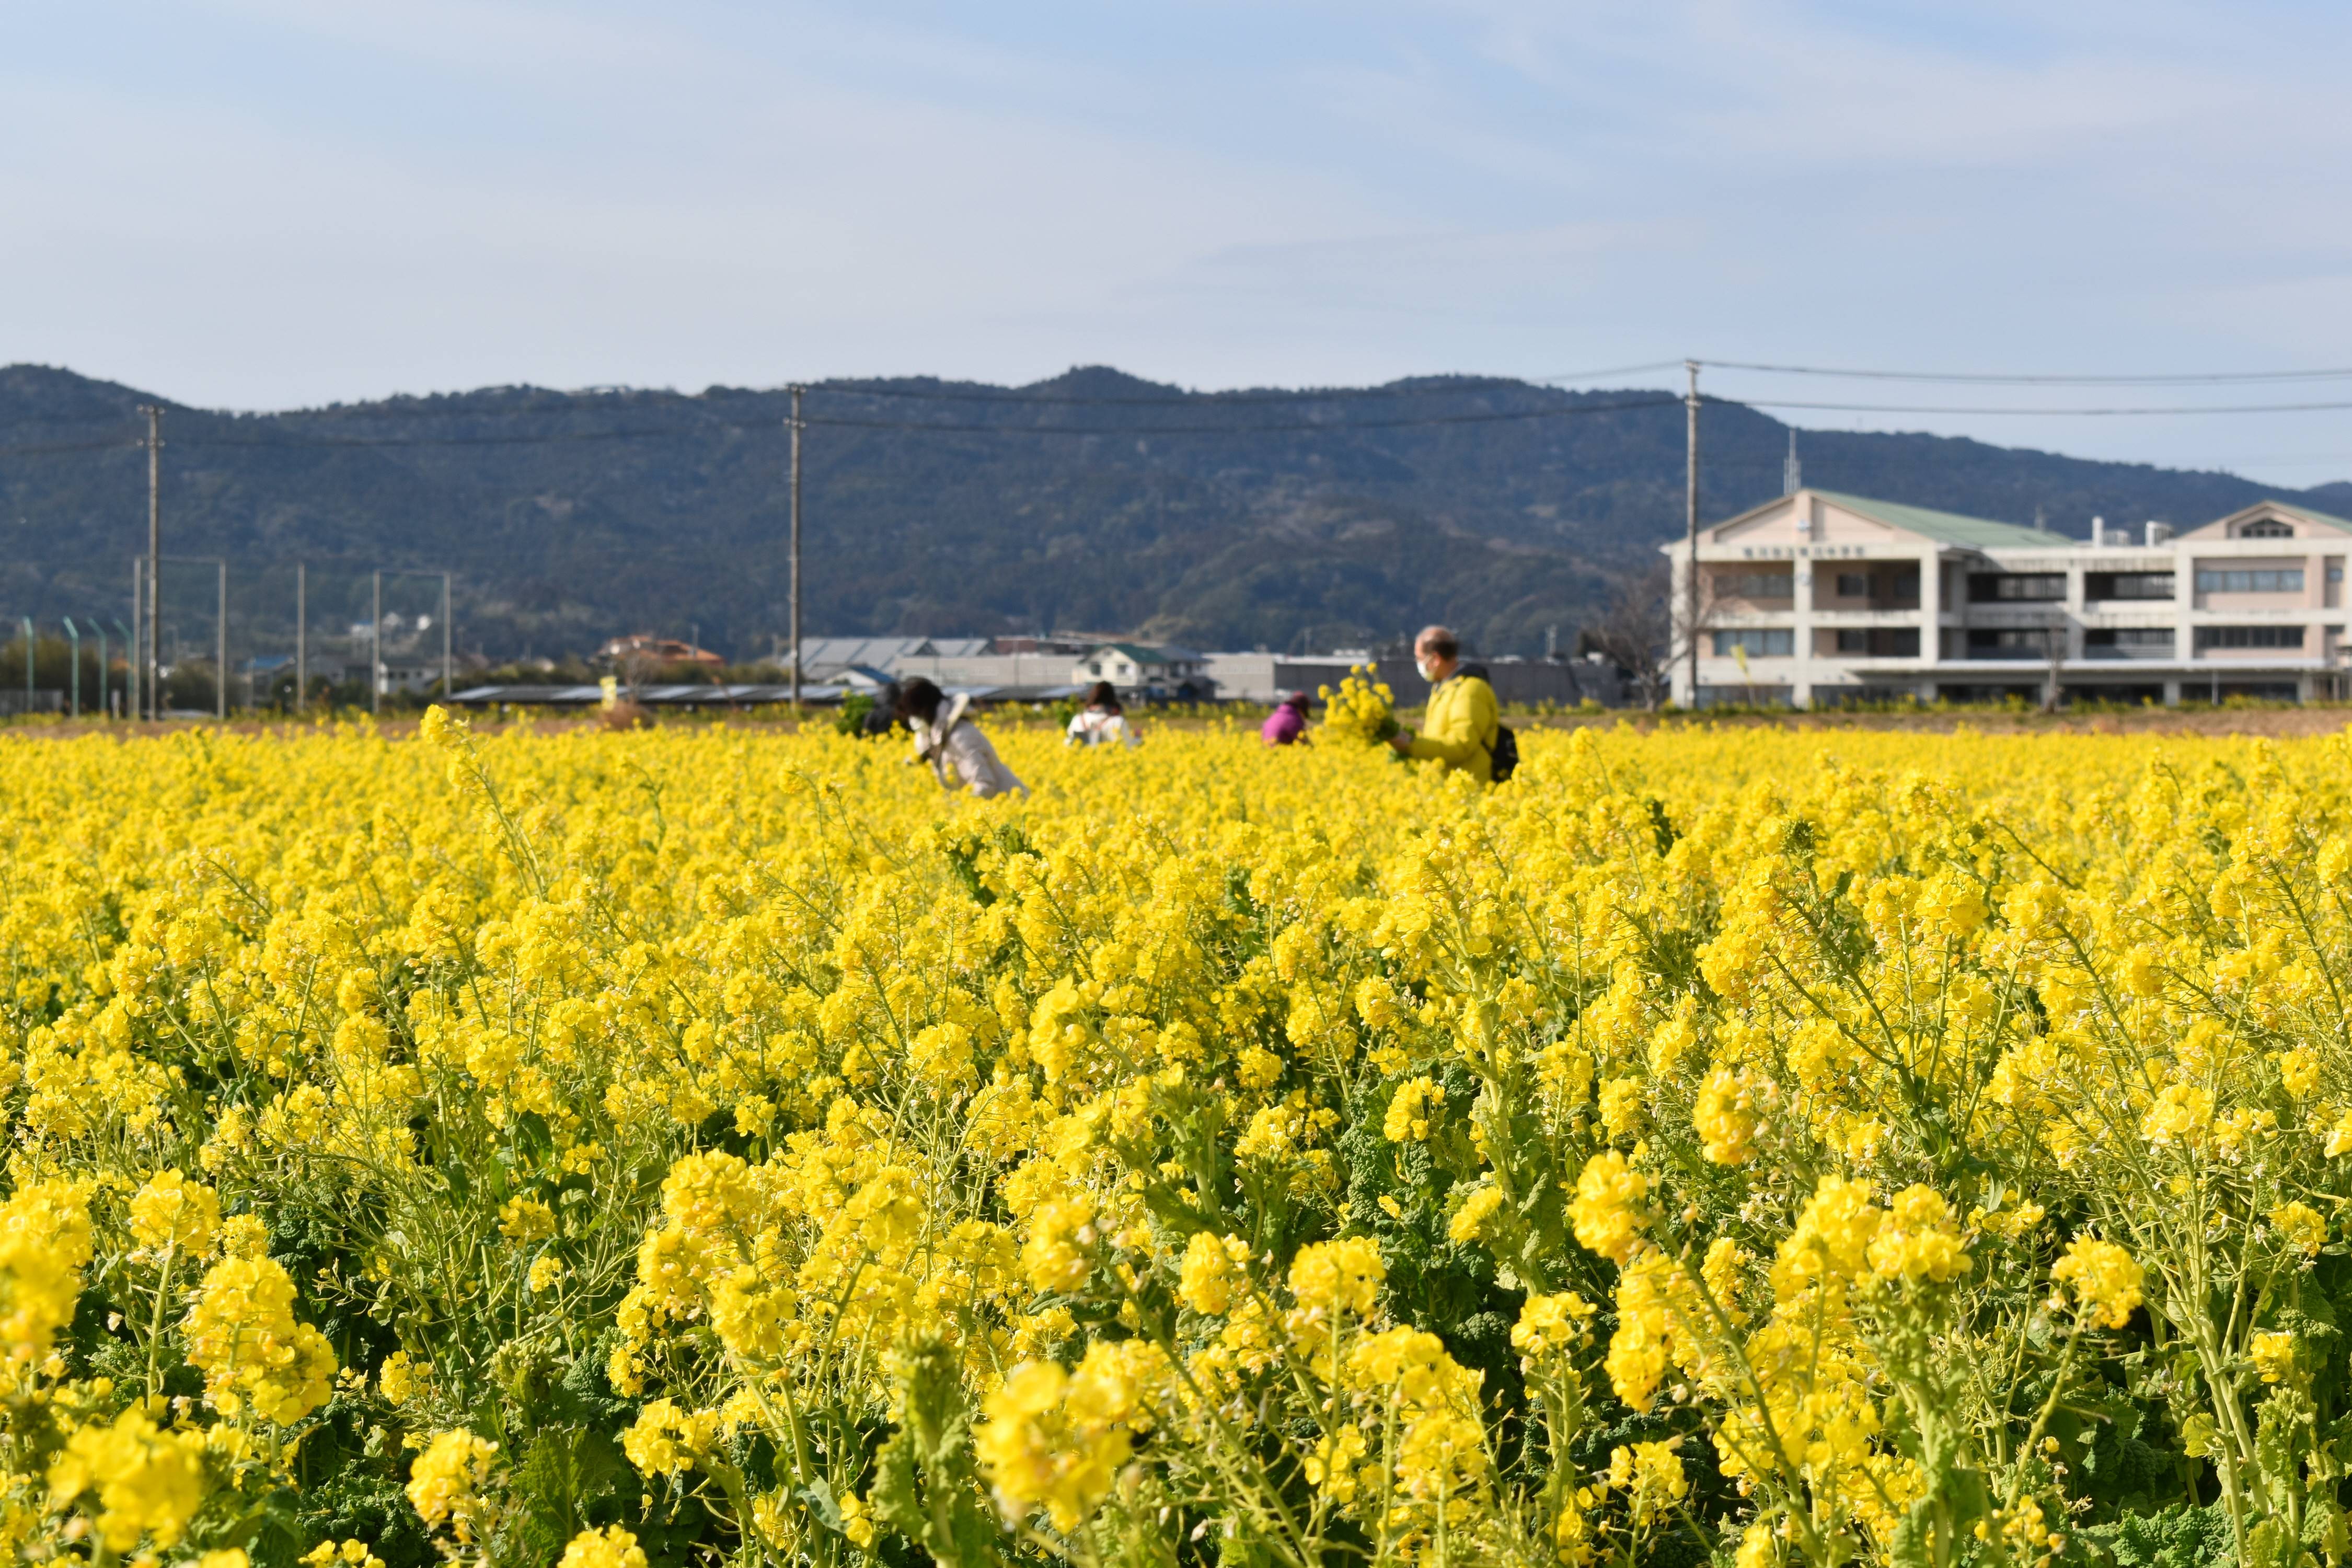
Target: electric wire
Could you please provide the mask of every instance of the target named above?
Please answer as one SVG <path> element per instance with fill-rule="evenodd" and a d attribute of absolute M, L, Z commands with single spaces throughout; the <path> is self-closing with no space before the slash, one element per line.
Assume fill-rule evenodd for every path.
<path fill-rule="evenodd" d="M 2293 412 L 2352 409 L 2352 400 L 2273 404 L 2091 407 L 1971 406 L 1852 404 L 1771 399 L 1707 397 L 1706 401 L 1748 407 L 1801 409 L 1822 411 L 1984 416 L 2015 415 L 2039 416 L 2126 416 Z"/>
<path fill-rule="evenodd" d="M 0 447 L 0 456 L 40 455 L 133 448 L 144 444 L 137 439 L 127 438 L 119 440 L 37 444 Z"/>
<path fill-rule="evenodd" d="M 1680 405 L 1682 395 L 1663 393 L 1649 396 L 1516 409 L 1370 419 L 1299 419 L 1258 424 L 1161 423 L 1119 426 L 880 419 L 819 414 L 803 415 L 804 426 L 921 433 L 1104 437 L 1324 434 L 1530 421 Z M 1538 389 L 1544 382 L 1487 377 L 1428 386 L 1288 393 L 1210 393 L 1171 397 L 1094 397 L 814 384 L 808 390 L 845 397 L 1076 407 L 1202 406 L 1435 396 L 1500 386 Z M 503 434 L 326 437 L 279 429 L 253 437 L 180 434 L 167 443 L 176 447 L 313 448 L 513 447 L 659 439 L 723 431 L 770 433 L 788 427 L 782 417 L 754 421 L 708 417 L 688 426 Z M 1703 401 L 1722 406 L 1864 414 L 2053 417 L 2144 417 L 2352 410 L 2352 399 L 2272 403 L 2080 406 L 1919 405 L 1706 395 Z M 1702 365 L 1776 373 L 1990 384 L 2168 384 L 2277 382 L 2352 376 L 2352 370 L 2196 374 L 2168 377 L 2019 375 L 1855 370 L 1706 360 Z M 600 404 L 568 398 L 565 403 L 504 409 L 336 409 L 249 416 L 275 421 L 403 417 L 485 418 L 524 413 L 593 412 Z M 128 435 L 114 440 L 33 443 L 0 447 L 0 458 L 139 448 L 143 439 Z M 629 399 L 709 408 L 711 400 L 770 395 L 753 392 L 693 395 L 651 392 L 625 394 Z M 1550 381 L 1670 367 L 1682 362 L 1661 362 L 1542 378 Z"/>
<path fill-rule="evenodd" d="M 2024 373 L 1952 373 L 1811 366 L 1709 359 L 1696 362 L 1704 368 L 1843 378 L 1998 384 L 2158 385 L 2212 384 L 2254 384 L 2299 381 L 2352 379 L 2352 368 L 2245 372 L 2182 373 L 2138 374 L 2085 374 Z"/>

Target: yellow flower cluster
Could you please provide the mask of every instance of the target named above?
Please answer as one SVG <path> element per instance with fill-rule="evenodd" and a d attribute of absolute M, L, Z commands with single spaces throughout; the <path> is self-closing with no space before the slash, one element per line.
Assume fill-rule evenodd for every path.
<path fill-rule="evenodd" d="M 0 1545 L 28 1560 L 369 1564 L 430 1537 L 450 1558 L 638 1568 L 647 1561 L 946 1561 L 1601 1563 L 1704 1545 L 1743 1564 L 2088 1560 L 2165 1509 L 2243 1562 L 2341 1553 L 2342 1215 L 2352 1187 L 2352 742 L 1535 729 L 1505 787 L 1399 770 L 1364 744 L 1268 752 L 1238 727 L 1166 728 L 1144 752 L 1069 752 L 1049 731 L 990 721 L 1027 799 L 944 798 L 882 750 L 811 726 L 474 731 L 436 711 L 412 738 L 354 724 L 287 733 L 0 742 L 0 1079 L 11 1149 L 0 1209 Z M 1326 733 L 1370 742 L 1394 721 L 1366 670 L 1331 694 Z"/>
<path fill-rule="evenodd" d="M 1326 712 L 1318 732 L 1326 737 L 1360 745 L 1377 744 L 1402 731 L 1393 711 L 1393 692 L 1386 683 L 1378 679 L 1376 668 L 1369 666 L 1353 666 L 1336 690 L 1328 686 L 1319 688 L 1318 695 L 1326 705 Z"/>

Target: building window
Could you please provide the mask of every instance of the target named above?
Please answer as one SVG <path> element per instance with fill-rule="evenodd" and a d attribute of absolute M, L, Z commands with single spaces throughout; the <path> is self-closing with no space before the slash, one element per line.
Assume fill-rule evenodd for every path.
<path fill-rule="evenodd" d="M 2145 627 L 2091 628 L 2084 633 L 2084 654 L 2086 658 L 2169 658 L 2174 651 L 2175 637 L 2172 627 Z"/>
<path fill-rule="evenodd" d="M 2032 627 L 2018 628 L 1971 628 L 1968 634 L 1969 657 L 1983 658 L 2046 658 L 2053 647 L 2063 649 L 2064 634 L 2059 630 Z"/>
<path fill-rule="evenodd" d="M 1738 630 L 1718 630 L 1712 633 L 1714 656 L 1720 658 L 1735 658 L 1735 650 L 1743 650 L 1748 658 L 1786 657 L 1793 654 L 1793 631 L 1789 628 L 1749 628 Z"/>
<path fill-rule="evenodd" d="M 1867 597 L 1871 595 L 1871 579 L 1867 574 L 1856 573 L 1841 573 L 1836 575 L 1835 591 L 1838 596 L 1850 598 Z"/>
<path fill-rule="evenodd" d="M 1891 596 L 1898 600 L 1917 598 L 1920 591 L 1920 577 L 1916 568 L 1898 571 L 1893 574 Z"/>
<path fill-rule="evenodd" d="M 2305 647 L 2305 628 L 2300 626 L 2213 626 L 2195 627 L 2195 646 L 2200 650 L 2218 648 L 2282 649 L 2300 650 Z"/>
<path fill-rule="evenodd" d="M 2344 579 L 2344 564 L 2340 559 L 2332 559 L 2327 562 L 2326 569 L 2326 581 L 2330 584 L 2341 584 Z"/>
<path fill-rule="evenodd" d="M 2294 530 L 2285 522 L 2273 519 L 2265 519 L 2248 523 L 2241 528 L 2237 536 L 2242 538 L 2290 538 L 2294 536 Z"/>
<path fill-rule="evenodd" d="M 2098 573 L 2085 574 L 2085 597 L 2092 600 L 2170 601 L 2175 595 L 2175 576 L 2169 572 L 2144 573 Z"/>
<path fill-rule="evenodd" d="M 1766 599 L 1792 597 L 1792 576 L 1784 573 L 1716 573 L 1713 577 L 1715 595 L 1720 598 Z"/>
<path fill-rule="evenodd" d="M 1917 627 L 1884 627 L 1880 628 L 1841 628 L 1835 634 L 1836 653 L 1843 656 L 1880 658 L 1916 658 L 1920 647 L 1920 635 Z"/>
<path fill-rule="evenodd" d="M 2276 569 L 2225 569 L 2199 567 L 2196 575 L 2196 587 L 2200 593 L 2278 593 L 2301 592 L 2304 587 L 2304 571 L 2301 567 Z"/>
<path fill-rule="evenodd" d="M 1970 597 L 1973 602 L 2033 601 L 2047 602 L 2063 600 L 2066 595 L 2066 578 L 2064 573 L 2037 573 L 2033 574 L 1972 574 L 1970 577 Z"/>

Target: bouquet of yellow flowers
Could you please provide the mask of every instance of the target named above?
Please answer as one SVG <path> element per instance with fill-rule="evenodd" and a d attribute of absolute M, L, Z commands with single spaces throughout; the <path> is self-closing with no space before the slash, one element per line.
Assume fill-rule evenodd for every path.
<path fill-rule="evenodd" d="M 1328 686 L 1318 688 L 1318 697 L 1328 707 L 1321 731 L 1336 738 L 1354 738 L 1368 745 L 1383 742 L 1402 731 L 1392 711 L 1393 690 L 1385 683 L 1375 680 L 1376 666 L 1354 666 L 1336 692 Z"/>

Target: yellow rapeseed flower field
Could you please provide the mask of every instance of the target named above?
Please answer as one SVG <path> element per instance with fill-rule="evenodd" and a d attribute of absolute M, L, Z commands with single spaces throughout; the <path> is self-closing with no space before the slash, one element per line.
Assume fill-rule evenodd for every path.
<path fill-rule="evenodd" d="M 0 740 L 0 928 L 9 1160 L 0 1217 L 0 1538 L 26 1561 L 238 1564 L 1202 1564 L 2329 1563 L 2346 1560 L 2352 1171 L 2352 742 L 1620 729 L 1529 734 L 1517 776 L 1491 792 L 1413 769 L 1360 740 L 1271 750 L 1243 731 L 1156 731 L 1143 749 L 1067 750 L 1041 729 L 997 732 L 1028 799 L 950 797 L 893 742 L 718 728 L 474 733 L 435 712 L 415 738 L 370 730 Z"/>

